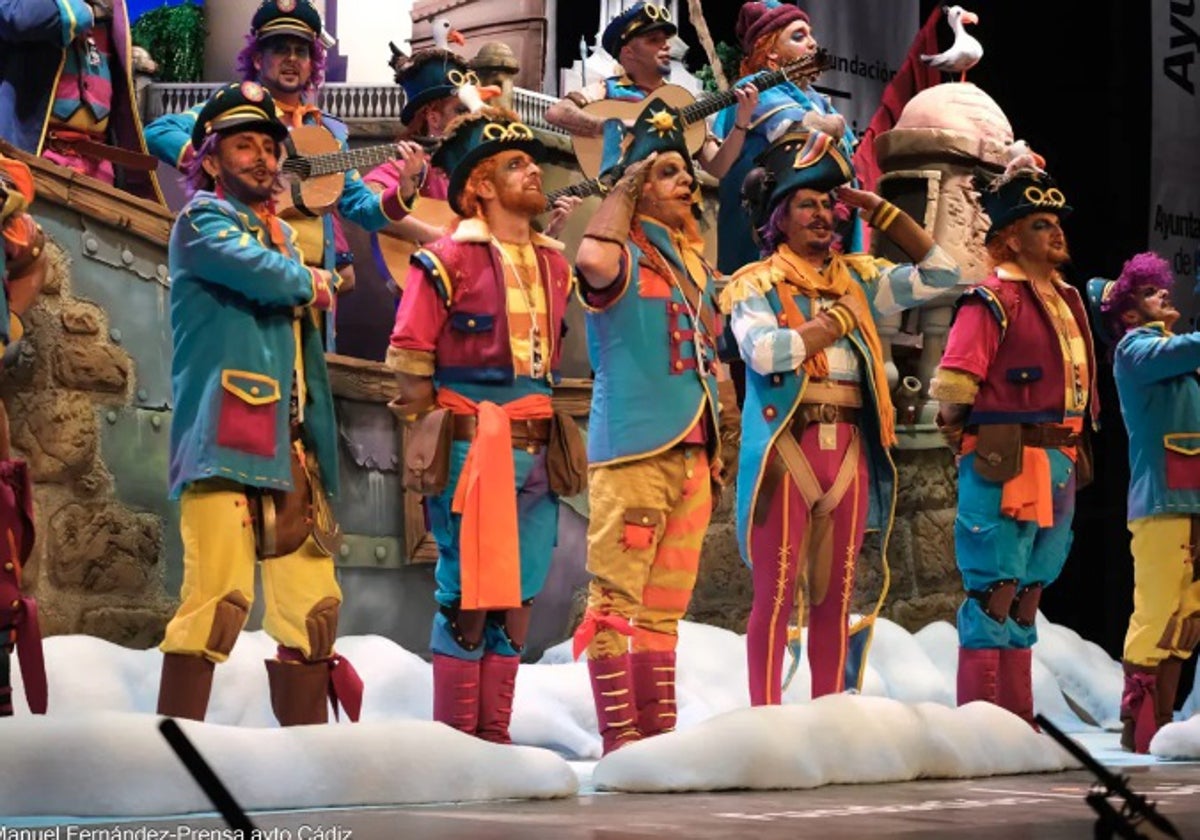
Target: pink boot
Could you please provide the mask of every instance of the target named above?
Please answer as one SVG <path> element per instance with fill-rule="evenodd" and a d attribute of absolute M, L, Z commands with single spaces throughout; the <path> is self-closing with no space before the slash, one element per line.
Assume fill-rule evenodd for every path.
<path fill-rule="evenodd" d="M 1035 731 L 1040 731 L 1034 721 L 1034 717 L 1031 670 L 1032 666 L 1032 649 L 1002 649 L 999 653 L 998 682 L 998 704 L 1025 720 Z"/>
<path fill-rule="evenodd" d="M 1143 754 L 1148 753 L 1150 743 L 1159 726 L 1156 713 L 1159 702 L 1159 694 L 1157 684 L 1158 670 L 1157 666 L 1140 666 L 1127 661 L 1123 663 L 1124 675 L 1124 685 L 1120 707 L 1120 715 L 1123 725 L 1120 745 L 1127 751 Z"/>
<path fill-rule="evenodd" d="M 515 691 L 515 684 L 519 663 L 519 656 L 511 656 L 488 652 L 483 657 L 480 664 L 480 685 L 477 734 L 479 738 L 496 743 L 511 744 L 509 729 Z"/>
<path fill-rule="evenodd" d="M 638 727 L 643 738 L 674 730 L 676 723 L 675 670 L 676 655 L 674 651 L 646 651 L 632 653 L 630 657 L 633 673 L 633 679 L 638 716 Z"/>
<path fill-rule="evenodd" d="M 957 683 L 957 702 L 960 706 L 976 700 L 984 700 L 998 705 L 998 674 L 1000 650 L 995 648 L 959 648 Z"/>
<path fill-rule="evenodd" d="M 446 724 L 467 734 L 475 735 L 478 725 L 479 711 L 480 662 L 476 660 L 466 660 L 434 653 L 433 660 L 434 698 L 433 703 L 433 720 Z"/>
<path fill-rule="evenodd" d="M 638 718 L 630 655 L 626 653 L 618 656 L 587 660 L 604 755 L 642 737 L 638 727 Z"/>

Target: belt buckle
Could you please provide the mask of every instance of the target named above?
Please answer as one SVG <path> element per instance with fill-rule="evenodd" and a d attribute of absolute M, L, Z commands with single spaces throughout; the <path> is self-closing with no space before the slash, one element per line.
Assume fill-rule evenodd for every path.
<path fill-rule="evenodd" d="M 837 406 L 829 403 L 823 403 L 818 406 L 818 418 L 820 423 L 827 424 L 831 424 L 837 422 L 838 418 Z"/>
<path fill-rule="evenodd" d="M 523 420 L 525 427 L 525 436 L 526 444 L 525 448 L 526 452 L 532 455 L 537 454 L 539 447 L 534 438 L 534 421 L 530 419 Z"/>

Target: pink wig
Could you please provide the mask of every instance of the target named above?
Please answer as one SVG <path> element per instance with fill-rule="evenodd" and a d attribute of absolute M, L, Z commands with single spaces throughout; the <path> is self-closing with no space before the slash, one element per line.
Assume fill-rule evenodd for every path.
<path fill-rule="evenodd" d="M 216 185 L 211 175 L 203 169 L 202 162 L 205 157 L 216 153 L 219 136 L 216 132 L 206 137 L 200 148 L 196 149 L 194 155 L 183 166 L 183 173 L 190 196 L 201 190 L 213 190 Z"/>

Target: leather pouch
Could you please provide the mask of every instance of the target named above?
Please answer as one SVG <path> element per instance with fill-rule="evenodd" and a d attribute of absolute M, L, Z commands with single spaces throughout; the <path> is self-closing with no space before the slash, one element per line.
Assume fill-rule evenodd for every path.
<path fill-rule="evenodd" d="M 291 460 L 293 489 L 289 491 L 262 489 L 246 493 L 254 523 L 257 554 L 262 559 L 285 556 L 299 549 L 312 532 L 312 488 L 309 481 L 309 475 L 300 450 L 294 445 L 291 450 Z"/>
<path fill-rule="evenodd" d="M 441 408 L 429 411 L 407 422 L 403 447 L 403 485 L 406 490 L 423 495 L 438 495 L 444 491 L 448 483 L 451 451 L 453 439 L 453 414 L 449 409 Z"/>
<path fill-rule="evenodd" d="M 583 492 L 587 486 L 587 455 L 582 436 L 574 419 L 566 412 L 556 411 L 552 415 L 547 451 L 546 466 L 550 490 L 559 497 L 571 497 Z"/>
<path fill-rule="evenodd" d="M 1019 475 L 1021 471 L 1023 450 L 1022 431 L 1020 424 L 987 424 L 979 426 L 975 452 L 974 468 L 980 476 L 989 481 L 1003 483 Z"/>

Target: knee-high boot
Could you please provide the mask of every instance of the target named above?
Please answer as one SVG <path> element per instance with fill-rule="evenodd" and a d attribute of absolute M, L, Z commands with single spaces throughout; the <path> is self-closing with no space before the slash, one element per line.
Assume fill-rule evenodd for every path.
<path fill-rule="evenodd" d="M 675 671 L 676 655 L 674 651 L 643 651 L 631 653 L 630 658 L 632 667 L 634 692 L 638 714 L 638 727 L 643 738 L 674 730 L 676 723 L 676 686 Z"/>
<path fill-rule="evenodd" d="M 479 659 L 469 660 L 441 654 L 433 654 L 433 679 L 434 683 L 433 720 L 446 724 L 469 735 L 475 735 L 478 727 L 481 664 Z"/>
<path fill-rule="evenodd" d="M 1158 703 L 1158 666 L 1142 666 L 1127 661 L 1123 663 L 1124 675 L 1124 685 L 1120 707 L 1120 715 L 1122 722 L 1121 746 L 1127 752 L 1147 753 L 1149 744 L 1158 727 L 1156 720 Z"/>
<path fill-rule="evenodd" d="M 215 665 L 203 655 L 165 653 L 163 659 L 156 713 L 165 716 L 198 720 L 204 719 L 209 702 Z"/>
<path fill-rule="evenodd" d="M 957 688 L 957 702 L 960 706 L 976 700 L 983 700 L 998 705 L 998 677 L 1000 650 L 996 648 L 970 648 L 960 647 L 958 659 Z"/>
<path fill-rule="evenodd" d="M 328 722 L 330 675 L 329 661 L 309 662 L 288 662 L 272 659 L 264 661 L 267 669 L 272 708 L 281 726 L 324 724 Z"/>
<path fill-rule="evenodd" d="M 998 684 L 998 704 L 1024 720 L 1034 729 L 1038 730 L 1034 717 L 1032 682 L 1032 651 L 1028 647 L 1017 649 L 1001 649 L 999 653 Z"/>
<path fill-rule="evenodd" d="M 587 660 L 604 755 L 641 737 L 638 722 L 636 698 L 629 653 L 616 656 Z"/>
<path fill-rule="evenodd" d="M 482 657 L 479 667 L 479 697 L 477 734 L 481 739 L 497 743 L 508 744 L 512 743 L 509 730 L 515 694 L 515 685 L 520 657 L 515 655 L 504 655 L 489 651 Z"/>

